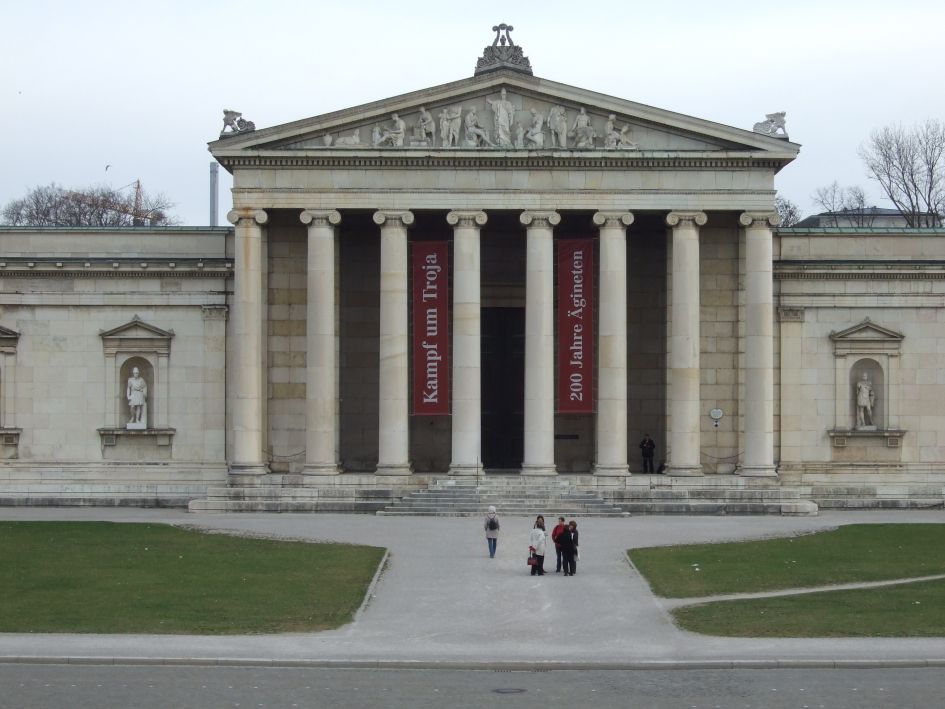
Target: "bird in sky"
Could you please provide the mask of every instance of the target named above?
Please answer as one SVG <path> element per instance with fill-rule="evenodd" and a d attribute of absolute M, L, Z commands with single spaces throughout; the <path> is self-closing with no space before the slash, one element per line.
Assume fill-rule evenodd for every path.
<path fill-rule="evenodd" d="M 108 164 L 105 167 L 105 171 L 107 172 L 108 170 L 111 166 L 112 165 Z"/>

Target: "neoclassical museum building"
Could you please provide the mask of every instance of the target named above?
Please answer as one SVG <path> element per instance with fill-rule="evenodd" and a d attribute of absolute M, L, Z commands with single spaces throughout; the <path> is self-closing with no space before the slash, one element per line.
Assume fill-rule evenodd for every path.
<path fill-rule="evenodd" d="M 190 505 L 193 510 L 380 510 L 409 494 L 514 480 L 516 490 L 565 488 L 591 494 L 625 511 L 814 513 L 818 507 L 942 506 L 945 487 L 945 229 L 824 227 L 779 229 L 774 206 L 776 176 L 799 152 L 778 112 L 744 130 L 539 78 L 501 24 L 470 78 L 274 127 L 258 128 L 231 110 L 209 152 L 234 178 L 229 228 L 0 228 L 0 504 Z M 655 441 L 654 472 L 644 471 L 639 445 L 646 433 Z"/>

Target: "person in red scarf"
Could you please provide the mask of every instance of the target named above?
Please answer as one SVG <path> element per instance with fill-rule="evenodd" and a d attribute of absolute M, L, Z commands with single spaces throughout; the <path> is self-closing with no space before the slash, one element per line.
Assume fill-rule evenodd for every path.
<path fill-rule="evenodd" d="M 559 538 L 566 528 L 565 519 L 564 517 L 558 517 L 558 523 L 552 531 L 551 538 L 555 545 L 556 555 L 556 573 L 560 573 L 562 566 L 562 553 Z"/>

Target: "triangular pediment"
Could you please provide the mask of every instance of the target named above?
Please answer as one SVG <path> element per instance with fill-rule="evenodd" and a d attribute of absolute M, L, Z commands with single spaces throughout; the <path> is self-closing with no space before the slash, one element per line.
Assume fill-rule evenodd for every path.
<path fill-rule="evenodd" d="M 19 337 L 20 337 L 19 333 L 11 329 L 1 326 L 0 327 L 0 352 L 11 353 L 15 352 Z"/>
<path fill-rule="evenodd" d="M 100 336 L 105 339 L 121 338 L 126 340 L 131 339 L 162 339 L 169 340 L 175 336 L 173 330 L 165 330 L 149 324 L 143 321 L 136 315 L 132 320 L 127 323 L 106 331 L 101 331 Z"/>
<path fill-rule="evenodd" d="M 369 151 L 371 155 L 386 155 L 472 151 L 488 154 L 516 151 L 582 155 L 592 152 L 601 154 L 662 156 L 718 154 L 763 156 L 787 165 L 797 154 L 799 146 L 781 138 L 719 124 L 512 71 L 503 70 L 274 127 L 231 134 L 210 144 L 211 152 L 226 166 L 227 158 L 248 155 L 304 155 L 349 154 Z M 468 131 L 473 110 L 483 135 Z"/>
<path fill-rule="evenodd" d="M 903 334 L 877 324 L 867 318 L 858 324 L 839 332 L 831 332 L 830 337 L 833 341 L 847 342 L 898 342 L 905 338 Z"/>

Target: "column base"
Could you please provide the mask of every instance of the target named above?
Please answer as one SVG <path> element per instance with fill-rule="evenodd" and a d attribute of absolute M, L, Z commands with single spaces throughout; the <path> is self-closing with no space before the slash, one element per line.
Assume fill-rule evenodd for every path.
<path fill-rule="evenodd" d="M 306 463 L 301 472 L 304 475 L 317 475 L 321 476 L 328 475 L 337 475 L 341 473 L 341 469 L 337 464 L 329 463 L 322 464 L 320 463 Z"/>
<path fill-rule="evenodd" d="M 455 477 L 476 477 L 481 476 L 484 472 L 483 466 L 478 464 L 451 463 L 449 470 L 449 475 Z"/>
<path fill-rule="evenodd" d="M 267 463 L 258 462 L 254 463 L 247 463 L 231 462 L 229 465 L 229 471 L 230 475 L 251 476 L 265 475 L 271 473 Z"/>
<path fill-rule="evenodd" d="M 556 465 L 552 464 L 532 464 L 526 463 L 522 465 L 521 471 L 521 475 L 547 476 L 552 475 L 557 475 Z"/>
<path fill-rule="evenodd" d="M 772 477 L 776 478 L 778 476 L 776 466 L 772 465 L 764 465 L 760 466 L 741 466 L 736 469 L 736 474 L 745 477 Z"/>
<path fill-rule="evenodd" d="M 703 476 L 702 465 L 690 466 L 677 466 L 670 464 L 665 468 L 665 475 L 684 477 L 696 477 Z"/>
<path fill-rule="evenodd" d="M 378 465 L 374 473 L 379 476 L 408 476 L 412 474 L 412 466 L 410 462 L 404 462 L 406 463 L 394 464 L 378 464 Z"/>
<path fill-rule="evenodd" d="M 609 477 L 626 477 L 630 475 L 630 471 L 628 465 L 619 465 L 615 466 L 611 465 L 606 465 L 596 464 L 593 469 L 593 474 L 596 476 Z"/>

